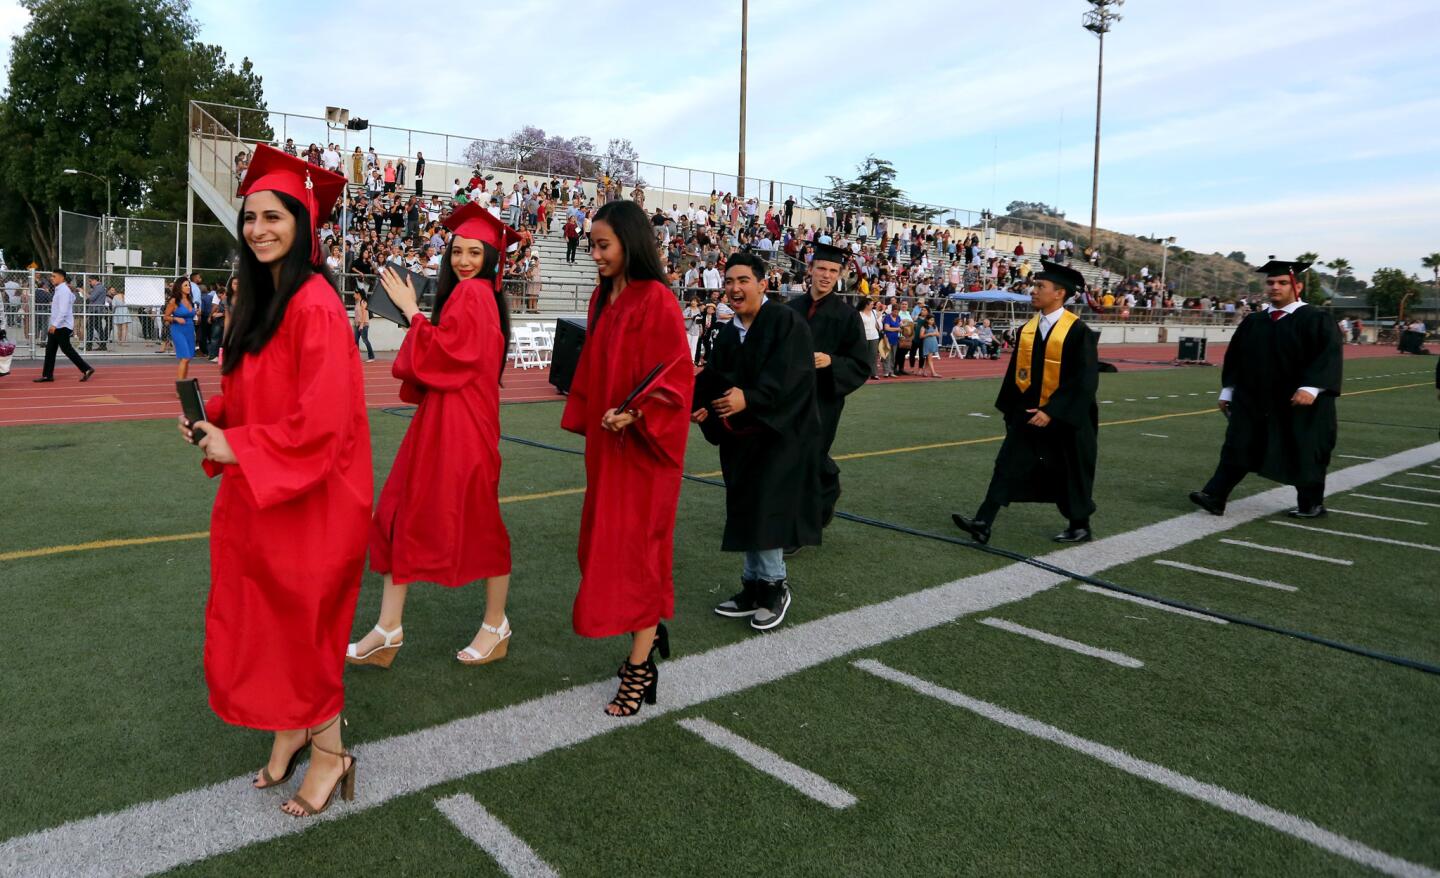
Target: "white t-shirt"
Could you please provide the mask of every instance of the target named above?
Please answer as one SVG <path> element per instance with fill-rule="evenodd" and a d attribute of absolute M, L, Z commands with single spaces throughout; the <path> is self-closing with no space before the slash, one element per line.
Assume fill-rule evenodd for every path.
<path fill-rule="evenodd" d="M 723 283 L 723 279 L 720 271 L 716 267 L 712 266 L 706 269 L 703 273 L 703 284 L 706 289 L 720 289 Z"/>
<path fill-rule="evenodd" d="M 880 320 L 873 308 L 860 314 L 865 333 L 865 337 L 867 341 L 874 341 L 879 339 L 879 326 Z"/>
<path fill-rule="evenodd" d="M 4 286 L 7 299 L 10 304 L 18 305 L 21 301 L 20 290 L 20 285 L 15 280 L 8 280 Z"/>

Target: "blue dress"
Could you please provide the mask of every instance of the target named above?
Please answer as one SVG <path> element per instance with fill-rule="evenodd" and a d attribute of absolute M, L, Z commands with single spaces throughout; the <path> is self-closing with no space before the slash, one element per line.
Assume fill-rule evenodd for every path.
<path fill-rule="evenodd" d="M 178 304 L 172 313 L 172 317 L 184 319 L 184 323 L 171 323 L 170 333 L 175 353 L 176 359 L 193 359 L 195 354 L 196 342 L 194 318 L 196 312 L 193 308 L 185 306 L 183 302 Z"/>
<path fill-rule="evenodd" d="M 922 356 L 928 357 L 937 355 L 939 351 L 939 339 L 933 336 L 924 338 L 921 351 Z"/>

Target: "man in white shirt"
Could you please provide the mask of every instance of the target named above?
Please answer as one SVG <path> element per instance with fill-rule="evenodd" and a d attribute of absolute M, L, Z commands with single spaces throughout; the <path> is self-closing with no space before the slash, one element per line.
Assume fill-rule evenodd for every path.
<path fill-rule="evenodd" d="M 322 154 L 322 163 L 324 168 L 333 172 L 339 172 L 341 161 L 340 155 L 336 148 L 335 144 L 331 143 L 326 148 Z"/>
<path fill-rule="evenodd" d="M 52 382 L 57 351 L 63 351 L 70 360 L 82 373 L 81 382 L 88 381 L 96 372 L 74 349 L 70 340 L 73 333 L 73 307 L 75 295 L 68 285 L 68 273 L 57 268 L 51 275 L 53 290 L 49 319 L 45 358 L 41 377 L 34 379 L 35 383 Z"/>
<path fill-rule="evenodd" d="M 701 279 L 706 290 L 717 290 L 722 288 L 723 284 L 723 276 L 714 262 L 709 262 L 703 274 Z"/>

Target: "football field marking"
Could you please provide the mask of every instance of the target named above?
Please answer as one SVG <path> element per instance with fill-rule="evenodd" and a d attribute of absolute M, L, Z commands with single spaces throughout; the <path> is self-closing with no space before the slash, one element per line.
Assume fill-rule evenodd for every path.
<path fill-rule="evenodd" d="M 1085 583 L 1080 583 L 1075 587 L 1079 590 L 1107 597 L 1126 601 L 1150 608 L 1221 625 L 1229 625 L 1227 620 L 1214 617 L 1174 607 L 1144 598 L 1093 586 Z"/>
<path fill-rule="evenodd" d="M 1394 517 L 1339 509 L 1332 506 L 1326 506 L 1327 512 L 1331 514 L 1337 514 L 1396 523 L 1404 523 L 1414 525 L 1427 525 L 1429 522 Z"/>
<path fill-rule="evenodd" d="M 1440 873 L 1424 865 L 1399 858 L 1323 828 L 1311 821 L 1266 805 L 1248 797 L 1133 756 L 1119 749 L 1077 736 L 1052 725 L 924 680 L 870 659 L 862 659 L 852 663 L 859 669 L 1030 736 L 1051 742 L 1101 762 L 1132 776 L 1156 783 L 1175 792 L 1268 827 L 1354 862 L 1399 878 L 1440 878 Z"/>
<path fill-rule="evenodd" d="M 1290 592 L 1298 591 L 1297 587 L 1269 580 L 1251 577 L 1226 571 L 1164 559 L 1155 559 L 1153 563 L 1174 568 L 1202 574 Z"/>
<path fill-rule="evenodd" d="M 1335 457 L 1342 458 L 1366 461 L 1372 461 L 1377 459 L 1377 458 L 1365 456 L 1345 454 L 1339 454 Z"/>
<path fill-rule="evenodd" d="M 1144 663 L 1140 660 L 1125 654 L 1093 646 L 995 617 L 988 617 L 980 620 L 980 624 L 1022 636 L 1060 648 L 1106 661 L 1123 667 L 1135 669 L 1144 667 Z"/>
<path fill-rule="evenodd" d="M 1440 503 L 1435 503 L 1384 496 L 1359 493 L 1354 493 L 1349 496 L 1366 499 L 1432 508 L 1440 508 Z"/>
<path fill-rule="evenodd" d="M 468 794 L 460 794 L 435 801 L 435 807 L 464 835 L 491 856 L 505 873 L 512 878 L 558 878 L 558 874 L 519 837 Z"/>
<path fill-rule="evenodd" d="M 1353 566 L 1354 562 L 1350 560 L 1334 558 L 1287 548 L 1254 543 L 1247 541 L 1223 538 L 1219 541 L 1226 544 L 1312 560 L 1330 563 L 1343 566 Z"/>
<path fill-rule="evenodd" d="M 1380 543 L 1390 545 L 1440 552 L 1440 546 L 1428 544 L 1404 541 L 1390 538 L 1354 533 L 1283 521 L 1271 520 L 1272 524 L 1324 534 Z"/>
<path fill-rule="evenodd" d="M 854 795 L 817 774 L 785 759 L 772 751 L 753 743 L 721 726 L 703 718 L 680 719 L 677 724 L 714 746 L 729 752 L 756 770 L 773 778 L 814 800 L 835 809 L 845 809 L 859 802 Z"/>
<path fill-rule="evenodd" d="M 1382 486 L 1400 489 L 1423 492 L 1426 493 L 1440 494 L 1440 489 L 1393 483 L 1381 483 Z"/>
<path fill-rule="evenodd" d="M 1403 474 L 1413 477 L 1417 477 L 1431 479 L 1440 479 L 1440 475 L 1426 473 L 1412 472 L 1407 472 Z"/>
<path fill-rule="evenodd" d="M 161 872 L 367 812 L 397 798 L 458 779 L 526 761 L 728 695 L 776 681 L 845 656 L 1033 596 L 1070 580 L 1073 573 L 1090 575 L 1194 542 L 1268 516 L 1293 505 L 1293 489 L 1282 486 L 1233 502 L 1223 518 L 1194 512 L 1044 555 L 1042 561 L 1068 570 L 1060 575 L 1020 562 L 663 663 L 664 699 L 633 718 L 616 720 L 600 710 L 615 692 L 613 676 L 400 735 L 366 742 L 352 748 L 367 766 L 357 799 L 301 822 L 279 811 L 274 791 L 254 790 L 250 773 L 0 841 L 0 873 L 139 876 Z M 1440 441 L 1333 473 L 1328 481 L 1336 492 L 1347 491 L 1405 469 L 1440 459 Z M 238 734 L 234 746 L 248 746 Z"/>

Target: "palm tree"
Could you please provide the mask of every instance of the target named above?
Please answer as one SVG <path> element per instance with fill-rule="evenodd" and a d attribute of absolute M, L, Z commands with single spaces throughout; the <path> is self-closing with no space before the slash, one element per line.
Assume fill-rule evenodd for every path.
<path fill-rule="evenodd" d="M 1353 275 L 1353 271 L 1350 261 L 1342 257 L 1338 257 L 1333 260 L 1324 264 L 1335 272 L 1336 276 L 1336 291 L 1338 295 L 1342 291 L 1344 279 Z"/>
<path fill-rule="evenodd" d="M 1422 259 L 1422 265 L 1426 268 L 1431 269 L 1434 274 L 1437 288 L 1440 288 L 1440 252 L 1435 252 L 1430 254 Z"/>
<path fill-rule="evenodd" d="M 1323 302 L 1323 292 L 1319 287 L 1313 271 L 1307 267 L 1300 281 L 1304 284 L 1304 289 L 1307 294 L 1304 298 L 1308 301 Z M 1299 255 L 1296 261 L 1314 264 L 1320 260 L 1319 255 L 1311 250 Z"/>

